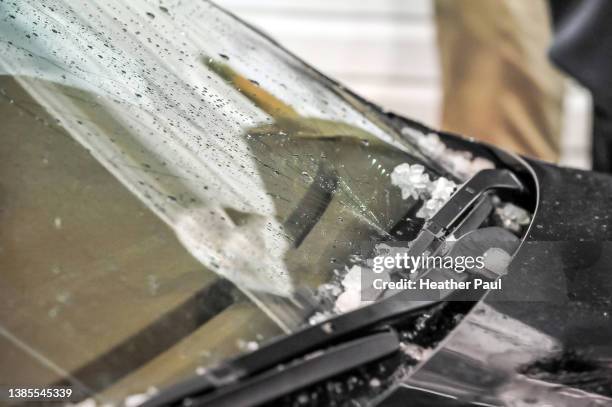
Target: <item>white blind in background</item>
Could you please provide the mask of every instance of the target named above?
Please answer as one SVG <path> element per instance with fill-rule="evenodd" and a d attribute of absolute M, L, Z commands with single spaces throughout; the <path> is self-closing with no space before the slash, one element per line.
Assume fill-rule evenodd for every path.
<path fill-rule="evenodd" d="M 389 109 L 437 128 L 441 96 L 439 82 L 439 74 L 431 0 L 215 0 L 216 3 L 269 34 L 291 51 L 321 71 L 346 85 L 363 96 Z M 590 131 L 590 108 L 588 95 L 576 86 L 571 84 L 566 96 L 562 152 L 562 163 L 572 166 L 588 167 L 588 142 Z"/>

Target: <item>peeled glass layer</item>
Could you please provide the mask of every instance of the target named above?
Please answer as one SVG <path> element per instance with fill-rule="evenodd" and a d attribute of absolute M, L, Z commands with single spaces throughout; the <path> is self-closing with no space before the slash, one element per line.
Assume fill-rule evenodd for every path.
<path fill-rule="evenodd" d="M 72 376 L 95 394 L 122 380 L 120 393 L 168 383 L 233 354 L 253 349 L 243 344 L 293 331 L 318 312 L 330 310 L 334 305 L 318 301 L 314 292 L 350 264 L 350 258 L 360 253 L 360 242 L 389 236 L 389 230 L 415 206 L 416 199 L 402 200 L 398 189 L 391 185 L 390 173 L 399 164 L 423 164 L 433 178 L 437 175 L 412 145 L 379 120 L 378 115 L 271 42 L 209 3 L 201 2 L 77 1 L 0 2 L 0 48 L 2 52 L 2 149 L 7 197 L 13 216 L 19 209 L 37 207 L 36 217 L 24 212 L 3 222 L 3 250 L 13 253 L 2 267 L 4 310 L 1 321 L 6 348 L 17 347 L 53 373 L 39 376 L 44 383 Z M 221 298 L 193 305 L 207 316 L 150 330 L 197 295 L 211 299 L 206 287 Z M 115 265 L 123 248 L 134 248 L 126 264 Z M 187 324 L 194 325 L 169 341 L 161 340 Z M 239 325 L 242 320 L 248 333 L 226 328 Z M 151 349 L 147 358 L 138 358 L 145 347 Z M 106 274 L 92 272 L 99 266 Z M 65 242 L 54 247 L 52 240 Z"/>

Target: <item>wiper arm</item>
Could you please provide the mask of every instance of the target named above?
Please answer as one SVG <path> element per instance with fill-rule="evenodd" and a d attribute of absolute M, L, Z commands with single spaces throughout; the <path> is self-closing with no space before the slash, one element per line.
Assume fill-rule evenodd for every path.
<path fill-rule="evenodd" d="M 384 331 L 372 334 L 331 347 L 320 353 L 314 354 L 287 365 L 280 365 L 261 374 L 224 387 L 213 393 L 197 397 L 189 397 L 189 406 L 223 407 L 228 406 L 253 406 L 272 401 L 281 396 L 311 385 L 349 370 L 380 359 L 399 350 L 400 344 L 397 333 L 392 328 Z"/>
<path fill-rule="evenodd" d="M 407 255 L 410 256 L 418 256 L 426 251 L 434 242 L 439 241 L 449 232 L 452 227 L 458 224 L 463 215 L 475 205 L 488 191 L 504 189 L 514 190 L 518 192 L 524 191 L 524 187 L 518 179 L 511 171 L 503 169 L 487 169 L 479 172 L 466 182 L 430 220 L 426 222 L 422 230 L 411 243 Z"/>
<path fill-rule="evenodd" d="M 342 341 L 350 337 L 354 337 L 377 325 L 401 315 L 405 316 L 418 313 L 427 308 L 439 302 L 439 300 L 429 301 L 413 301 L 414 295 L 408 292 L 401 292 L 397 294 L 373 304 L 335 317 L 325 322 L 305 328 L 290 335 L 281 338 L 251 353 L 240 356 L 211 369 L 203 375 L 194 377 L 164 391 L 143 405 L 148 407 L 169 405 L 190 396 L 204 393 L 213 389 L 237 382 L 245 378 L 254 376 L 260 372 L 290 361 L 298 357 Z"/>
<path fill-rule="evenodd" d="M 304 356 L 311 352 L 335 345 L 345 340 L 351 340 L 372 332 L 372 328 L 379 327 L 398 317 L 407 317 L 420 313 L 424 310 L 442 301 L 441 299 L 421 301 L 414 301 L 414 293 L 409 290 L 404 290 L 370 305 L 335 317 L 325 322 L 305 328 L 290 335 L 276 340 L 254 352 L 240 356 L 211 369 L 204 375 L 194 377 L 164 391 L 143 405 L 149 407 L 166 405 L 219 389 L 211 394 L 224 393 L 224 387 L 232 388 L 241 383 L 251 383 L 259 375 L 268 375 L 270 369 Z M 445 234 L 450 233 L 453 227 L 465 228 L 462 218 L 471 211 L 478 211 L 483 196 L 489 191 L 496 189 L 507 189 L 522 192 L 525 188 L 512 172 L 505 170 L 482 170 L 462 186 L 449 200 L 425 225 L 423 229 L 410 245 L 409 253 L 416 256 L 428 250 L 432 244 L 444 238 Z M 351 366 L 341 365 L 345 370 Z"/>

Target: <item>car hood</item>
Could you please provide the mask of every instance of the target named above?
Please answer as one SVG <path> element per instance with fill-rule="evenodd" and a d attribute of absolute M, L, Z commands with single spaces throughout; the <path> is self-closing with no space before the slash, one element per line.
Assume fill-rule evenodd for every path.
<path fill-rule="evenodd" d="M 488 405 L 504 405 L 523 399 L 538 405 L 565 405 L 580 406 L 606 404 L 612 402 L 612 322 L 612 254 L 610 242 L 612 235 L 612 222 L 609 203 L 612 196 L 612 179 L 609 175 L 557 166 L 532 159 L 522 161 L 531 174 L 537 194 L 537 206 L 529 229 L 504 278 L 504 291 L 490 291 L 437 349 L 406 381 L 379 405 L 393 406 L 409 397 L 426 405 L 464 405 L 468 403 L 484 403 Z M 448 142 L 464 144 L 467 149 L 481 147 L 453 136 L 448 136 Z"/>

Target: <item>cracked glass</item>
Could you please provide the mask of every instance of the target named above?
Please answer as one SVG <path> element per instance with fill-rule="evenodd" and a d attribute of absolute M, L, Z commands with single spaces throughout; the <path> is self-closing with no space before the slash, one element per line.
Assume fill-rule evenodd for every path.
<path fill-rule="evenodd" d="M 392 239 L 391 230 L 415 210 L 415 198 L 402 199 L 400 190 L 391 184 L 390 174 L 398 164 L 422 164 L 432 176 L 440 175 L 430 161 L 377 110 L 299 60 L 265 36 L 210 3 L 171 1 L 0 1 L 0 346 L 0 360 L 13 369 L 0 372 L 0 383 L 38 385 L 69 384 L 101 402 L 115 402 L 148 389 L 164 387 L 234 355 L 254 350 L 269 338 L 293 332 L 318 313 L 334 313 L 333 302 L 320 297 L 320 287 L 338 280 L 360 251 L 360 242 Z"/>

